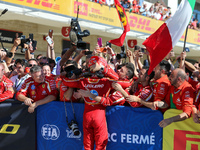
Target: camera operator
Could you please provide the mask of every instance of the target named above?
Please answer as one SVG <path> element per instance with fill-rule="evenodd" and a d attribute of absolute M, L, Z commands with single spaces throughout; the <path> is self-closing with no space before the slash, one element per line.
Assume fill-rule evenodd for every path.
<path fill-rule="evenodd" d="M 105 108 L 101 103 L 97 102 L 92 99 L 88 97 L 84 97 L 85 105 L 84 113 L 83 117 L 84 147 L 85 150 L 90 150 L 94 148 L 94 141 L 96 145 L 96 149 L 100 149 L 102 150 L 106 148 L 108 137 L 107 127 L 105 115 Z M 108 96 L 111 89 L 111 84 L 113 81 L 108 78 L 101 78 L 97 76 L 101 73 L 98 71 L 104 70 L 102 72 L 107 69 L 107 64 L 106 60 L 100 57 L 96 56 L 92 56 L 89 62 L 89 66 L 90 70 L 93 74 L 92 76 L 88 78 L 84 78 L 82 77 L 77 79 L 73 79 L 65 78 L 63 80 L 64 85 L 68 87 L 78 88 L 88 90 L 93 93 L 100 96 L 106 97 Z M 111 75 L 111 76 L 115 77 L 119 76 L 113 71 Z M 109 72 L 103 72 L 109 76 L 111 72 L 107 71 Z M 98 74 L 94 74 L 98 72 L 99 72 Z"/>
<path fill-rule="evenodd" d="M 56 86 L 55 81 L 48 77 L 43 75 L 43 74 L 42 70 L 40 66 L 33 66 L 30 70 L 31 77 L 26 80 L 25 81 L 21 88 L 17 93 L 16 96 L 18 100 L 23 102 L 28 106 L 28 112 L 32 114 L 37 106 L 45 104 L 54 100 L 56 100 L 58 92 L 56 89 Z"/>

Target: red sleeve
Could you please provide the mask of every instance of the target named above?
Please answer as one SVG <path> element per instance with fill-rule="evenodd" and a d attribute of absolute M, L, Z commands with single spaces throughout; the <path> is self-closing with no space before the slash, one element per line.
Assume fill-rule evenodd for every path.
<path fill-rule="evenodd" d="M 123 89 L 125 89 L 132 85 L 133 81 L 130 82 L 129 80 L 125 81 L 121 80 L 118 80 L 117 83 L 121 85 Z"/>
<path fill-rule="evenodd" d="M 14 92 L 8 90 L 8 88 L 12 87 L 13 85 L 12 81 L 8 80 L 10 79 L 5 79 L 7 80 L 3 82 L 5 82 L 4 86 L 5 85 L 4 91 L 1 95 L 0 93 L 0 102 L 2 102 L 6 100 L 6 99 L 10 99 L 13 98 L 14 94 Z"/>
<path fill-rule="evenodd" d="M 102 97 L 100 103 L 104 106 L 119 105 L 123 105 L 125 102 L 125 100 L 123 96 L 120 92 L 116 91 L 114 92 L 108 97 Z"/>
<path fill-rule="evenodd" d="M 158 84 L 156 88 L 156 93 L 154 99 L 154 101 L 160 101 L 164 100 L 168 92 L 169 88 L 168 84 L 164 82 L 162 82 Z"/>
<path fill-rule="evenodd" d="M 71 79 L 64 77 L 62 81 L 65 86 L 75 88 L 85 89 L 83 83 L 83 79 L 84 77 L 76 79 Z"/>
<path fill-rule="evenodd" d="M 109 77 L 111 79 L 118 80 L 119 78 L 118 74 L 108 65 L 104 68 L 104 69 L 102 73 L 103 73 L 105 77 Z"/>
<path fill-rule="evenodd" d="M 141 91 L 139 95 L 139 99 L 140 98 L 145 101 L 150 101 L 152 99 L 153 95 L 153 93 L 151 89 L 145 89 Z"/>
<path fill-rule="evenodd" d="M 197 81 L 195 81 L 190 78 L 189 77 L 188 81 L 192 86 L 195 90 L 196 88 L 196 87 L 199 82 Z"/>
<path fill-rule="evenodd" d="M 58 93 L 57 89 L 56 88 L 56 83 L 54 79 L 53 78 L 48 80 L 49 86 L 47 92 L 48 90 L 48 95 L 52 95 L 56 97 L 57 97 Z"/>
<path fill-rule="evenodd" d="M 188 87 L 184 89 L 182 97 L 183 102 L 182 109 L 183 107 L 183 112 L 187 113 L 188 116 L 190 116 L 192 111 L 193 103 L 194 92 L 192 88 L 193 87 Z"/>

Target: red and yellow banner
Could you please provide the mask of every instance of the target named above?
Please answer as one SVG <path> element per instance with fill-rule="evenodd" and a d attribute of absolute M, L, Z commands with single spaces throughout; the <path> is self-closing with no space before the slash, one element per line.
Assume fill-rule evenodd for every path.
<path fill-rule="evenodd" d="M 192 117 L 188 119 L 186 119 L 186 120 L 173 123 L 163 129 L 163 150 L 199 150 L 200 148 L 200 125 L 195 123 L 194 122 Z M 164 119 L 172 117 L 182 113 L 182 111 L 180 110 L 174 109 L 170 109 L 166 111 L 164 115 Z"/>
<path fill-rule="evenodd" d="M 75 0 L 0 0 L 12 5 L 12 4 L 16 5 L 20 5 L 20 7 L 28 7 L 41 10 L 46 11 L 50 13 L 54 13 L 64 15 L 71 17 L 76 17 L 77 15 L 77 5 L 79 5 L 79 18 L 83 19 L 87 21 L 95 22 L 101 24 L 112 26 L 119 27 L 121 28 L 121 24 L 115 9 L 116 8 L 110 7 L 86 0 L 79 0 L 78 2 Z M 144 33 L 151 34 L 159 28 L 163 23 L 163 21 L 153 19 L 143 16 L 132 13 L 126 12 L 127 17 L 130 25 L 130 29 L 135 31 Z M 195 30 L 189 29 L 187 37 L 187 42 L 194 44 L 200 45 L 200 34 L 199 32 Z M 180 40 L 184 42 L 184 35 L 183 35 Z"/>

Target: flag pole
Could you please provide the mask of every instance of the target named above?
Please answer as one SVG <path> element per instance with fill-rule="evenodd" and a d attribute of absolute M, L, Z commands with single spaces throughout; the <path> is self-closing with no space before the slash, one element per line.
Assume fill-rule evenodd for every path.
<path fill-rule="evenodd" d="M 185 37 L 184 41 L 183 52 L 185 51 L 185 47 L 187 38 L 187 36 L 189 25 L 187 25 L 186 30 Z"/>
<path fill-rule="evenodd" d="M 126 53 L 128 48 L 127 39 L 125 35 L 126 48 L 125 55 Z M 123 32 L 124 30 L 123 25 L 121 21 L 120 21 Z M 126 56 L 125 58 L 125 63 L 126 61 Z"/>

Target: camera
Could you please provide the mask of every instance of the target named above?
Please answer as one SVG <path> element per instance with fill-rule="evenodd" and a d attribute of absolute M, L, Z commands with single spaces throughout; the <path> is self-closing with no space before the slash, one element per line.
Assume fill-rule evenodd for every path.
<path fill-rule="evenodd" d="M 33 50 L 36 50 L 37 42 L 36 40 L 33 40 L 33 34 L 29 34 L 29 38 L 26 38 L 25 35 L 23 35 L 20 37 L 21 41 L 21 45 L 20 43 L 21 48 L 21 52 L 24 53 L 26 53 L 24 52 L 28 49 L 26 47 L 25 49 L 25 44 L 29 45 L 32 40 L 32 44 Z"/>
<path fill-rule="evenodd" d="M 71 120 L 71 121 L 68 125 L 69 128 L 73 131 L 74 135 L 78 136 L 80 133 L 77 122 L 73 120 Z"/>
<path fill-rule="evenodd" d="M 72 43 L 75 43 L 77 46 L 77 48 L 82 50 L 86 49 L 86 46 L 86 42 L 83 42 L 82 39 L 84 37 L 86 37 L 90 35 L 90 34 L 89 30 L 85 30 L 81 31 L 81 28 L 79 24 L 78 19 L 79 8 L 78 6 L 77 17 L 78 18 L 72 18 L 71 21 L 71 30 L 69 36 L 69 37 Z M 84 43 L 85 43 L 84 45 L 83 43 Z"/>
<path fill-rule="evenodd" d="M 120 60 L 122 58 L 126 58 L 126 55 L 124 51 L 125 51 L 125 49 L 124 44 L 121 48 L 121 53 L 116 55 L 116 59 Z"/>
<path fill-rule="evenodd" d="M 77 76 L 81 74 L 82 74 L 82 69 L 79 69 L 74 66 L 75 65 L 71 65 L 69 66 L 64 68 L 64 71 L 66 71 L 66 77 L 69 78 L 74 74 Z"/>

